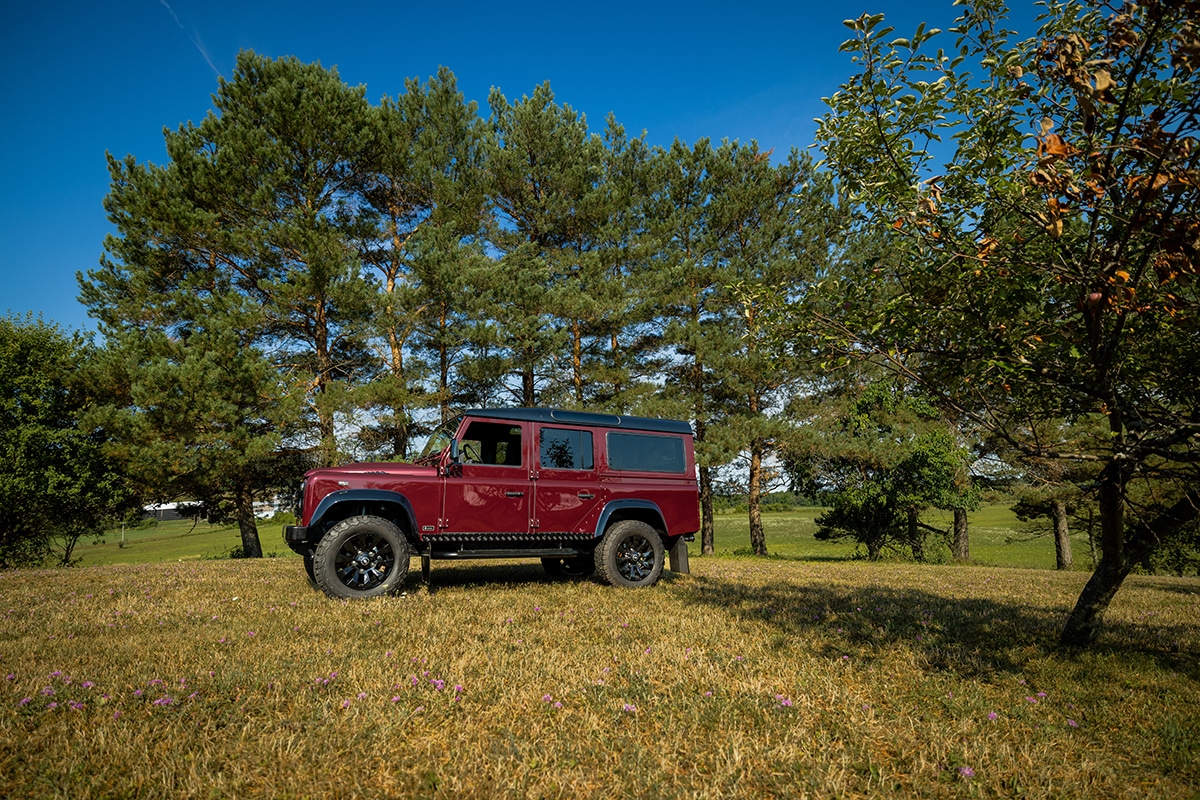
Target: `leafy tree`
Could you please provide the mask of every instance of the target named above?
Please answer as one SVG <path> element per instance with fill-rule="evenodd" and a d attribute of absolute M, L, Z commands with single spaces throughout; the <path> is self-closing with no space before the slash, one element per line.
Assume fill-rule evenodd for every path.
<path fill-rule="evenodd" d="M 597 153 L 600 159 L 598 177 L 592 190 L 593 228 L 584 241 L 575 241 L 566 255 L 567 262 L 576 261 L 578 265 L 563 272 L 555 300 L 559 315 L 570 334 L 565 401 L 571 405 L 652 416 L 662 414 L 653 380 L 661 371 L 660 344 L 653 325 L 658 312 L 651 261 L 654 241 L 647 234 L 646 200 L 649 195 L 651 150 L 642 137 L 630 138 L 620 124 L 610 115 Z"/>
<path fill-rule="evenodd" d="M 717 251 L 724 266 L 718 298 L 733 347 L 716 360 L 725 394 L 734 401 L 735 409 L 727 418 L 748 458 L 747 495 L 751 550 L 757 555 L 768 554 L 760 509 L 769 474 L 765 463 L 787 427 L 780 414 L 784 395 L 803 375 L 801 356 L 808 352 L 792 342 L 780 342 L 777 333 L 783 322 L 779 297 L 797 297 L 828 265 L 832 243 L 840 230 L 839 214 L 832 201 L 832 185 L 827 176 L 814 170 L 812 160 L 794 150 L 777 167 L 770 164 L 770 154 L 759 152 L 756 144 L 742 146 L 735 144 L 722 146 L 717 155 L 725 160 L 710 209 L 721 235 Z"/>
<path fill-rule="evenodd" d="M 1200 297 L 1196 293 L 1200 133 L 1198 3 L 1153 1 L 1119 8 L 1051 0 L 1036 37 L 1018 42 L 1004 27 L 1004 7 L 998 0 L 981 0 L 963 6 L 953 52 L 930 51 L 938 32 L 920 27 L 912 38 L 896 38 L 877 15 L 848 21 L 854 36 L 843 45 L 860 69 L 832 98 L 817 135 L 845 196 L 860 212 L 861 224 L 891 237 L 892 256 L 853 266 L 842 279 L 824 284 L 827 306 L 845 311 L 821 315 L 831 336 L 842 336 L 845 354 L 871 353 L 918 383 L 952 413 L 968 417 L 1030 456 L 1093 462 L 1101 529 L 1101 558 L 1062 631 L 1062 642 L 1076 646 L 1094 641 L 1109 603 L 1134 565 L 1200 511 L 1200 412 L 1195 342 L 1200 340 Z M 1051 419 L 1074 421 L 1091 413 L 1104 416 L 1107 436 L 1080 448 L 1053 449 L 1023 434 Z M 1148 481 L 1155 487 L 1144 504 L 1133 487 Z"/>
<path fill-rule="evenodd" d="M 237 290 L 236 278 L 211 247 L 220 240 L 219 217 L 190 202 L 189 187 L 175 165 L 163 167 L 112 162 L 114 181 L 105 205 L 119 233 L 106 241 L 108 252 L 102 267 L 81 280 L 81 297 L 99 323 L 107 345 L 88 371 L 88 380 L 104 394 L 88 417 L 112 432 L 105 452 L 123 466 L 145 495 L 164 500 L 182 498 L 203 502 L 213 520 L 236 519 L 242 536 L 242 552 L 251 557 L 262 555 L 253 509 L 254 499 L 294 478 L 282 476 L 276 452 L 299 416 L 300 408 L 287 400 L 290 387 L 259 347 L 269 318 L 257 298 Z"/>
<path fill-rule="evenodd" d="M 247 340 L 256 325 L 249 318 L 260 311 L 243 295 L 206 288 L 191 280 L 146 308 L 174 320 L 171 327 L 128 328 L 109 337 L 108 347 L 89 374 L 94 383 L 109 390 L 107 402 L 98 404 L 88 418 L 102 422 L 112 433 L 112 441 L 106 450 L 142 488 L 143 494 L 165 500 L 184 498 L 198 502 L 212 523 L 231 519 L 239 526 L 244 557 L 262 557 L 253 503 L 293 481 L 303 469 L 297 459 L 280 457 L 280 443 L 297 420 L 299 394 L 289 398 L 275 366 Z"/>
<path fill-rule="evenodd" d="M 1023 485 L 1016 490 L 1017 501 L 1012 508 L 1019 520 L 1028 521 L 1044 518 L 1049 520 L 1054 539 L 1057 570 L 1072 570 L 1074 565 L 1070 539 L 1070 520 L 1080 507 L 1091 502 L 1082 487 L 1092 484 L 1097 477 L 1093 462 L 1041 457 L 1023 454 L 1001 444 L 999 451 L 1023 466 Z M 1059 451 L 1067 447 L 1077 450 L 1097 446 L 1097 439 L 1103 436 L 1106 423 L 1102 415 L 1091 415 L 1072 425 L 1053 421 L 1035 427 L 1027 432 L 1038 440 L 1053 445 L 1032 448 Z"/>
<path fill-rule="evenodd" d="M 0 568 L 40 565 L 51 559 L 63 566 L 71 564 L 75 545 L 81 536 L 100 533 L 107 524 L 137 505 L 121 474 L 100 452 L 107 435 L 103 429 L 85 426 L 81 417 L 95 397 L 87 383 L 77 380 L 80 365 L 92 357 L 91 349 L 78 334 L 69 335 L 40 319 L 0 317 L 0 509 Z"/>
<path fill-rule="evenodd" d="M 907 545 L 916 561 L 925 561 L 925 530 L 933 530 L 919 521 L 920 512 L 929 507 L 944 509 L 969 508 L 974 501 L 960 478 L 971 455 L 956 440 L 950 427 L 932 405 L 888 381 L 878 380 L 862 386 L 848 386 L 834 397 L 810 401 L 806 416 L 803 410 L 794 413 L 804 418 L 791 437 L 787 461 L 797 488 L 806 493 L 826 495 L 829 509 L 817 518 L 817 539 L 853 538 L 867 548 L 868 559 L 878 560 L 888 545 Z"/>

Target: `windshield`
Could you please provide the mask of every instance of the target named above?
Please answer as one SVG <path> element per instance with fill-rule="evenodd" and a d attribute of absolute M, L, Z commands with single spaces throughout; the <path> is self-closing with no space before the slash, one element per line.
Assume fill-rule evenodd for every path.
<path fill-rule="evenodd" d="M 415 463 L 436 461 L 441 452 L 450 444 L 463 416 L 458 416 L 440 425 L 429 437 Z"/>

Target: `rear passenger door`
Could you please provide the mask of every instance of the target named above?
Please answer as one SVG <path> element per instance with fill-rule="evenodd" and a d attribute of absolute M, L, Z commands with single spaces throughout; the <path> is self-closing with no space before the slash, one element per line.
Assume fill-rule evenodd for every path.
<path fill-rule="evenodd" d="M 603 499 L 598 478 L 594 433 L 590 430 L 563 426 L 537 425 L 535 429 L 534 513 L 530 528 L 537 533 L 594 534 Z"/>

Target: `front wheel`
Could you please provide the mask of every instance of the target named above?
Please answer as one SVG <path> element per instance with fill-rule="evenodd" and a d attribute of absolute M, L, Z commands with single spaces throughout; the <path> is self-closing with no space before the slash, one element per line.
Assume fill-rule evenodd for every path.
<path fill-rule="evenodd" d="M 407 575 L 411 553 L 407 541 L 398 527 L 390 521 L 375 516 L 358 516 L 346 519 L 333 526 L 320 541 L 313 555 L 313 577 L 318 587 L 328 595 L 339 598 L 362 599 L 380 596 L 397 592 Z"/>
<path fill-rule="evenodd" d="M 664 547 L 661 537 L 649 524 L 636 520 L 623 520 L 610 527 L 601 540 L 595 552 L 594 563 L 601 578 L 612 585 L 630 588 L 637 588 L 650 586 L 657 582 L 662 572 L 664 560 Z"/>

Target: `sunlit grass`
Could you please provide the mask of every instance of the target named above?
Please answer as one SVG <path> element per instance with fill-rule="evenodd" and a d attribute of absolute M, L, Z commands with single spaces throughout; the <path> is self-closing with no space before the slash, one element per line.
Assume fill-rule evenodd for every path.
<path fill-rule="evenodd" d="M 1189 797 L 1200 781 L 1200 729 L 1193 714 L 1200 696 L 1200 587 L 1195 580 L 1134 577 L 1118 595 L 1099 646 L 1084 654 L 1059 650 L 1052 642 L 1087 575 L 1008 569 L 722 558 L 693 559 L 693 576 L 670 575 L 649 591 L 620 591 L 594 583 L 549 583 L 536 563 L 435 564 L 432 595 L 410 577 L 408 595 L 367 602 L 333 601 L 310 587 L 297 560 L 211 561 L 0 573 L 0 676 L 0 797 L 377 797 L 844 797 L 877 796 Z"/>

